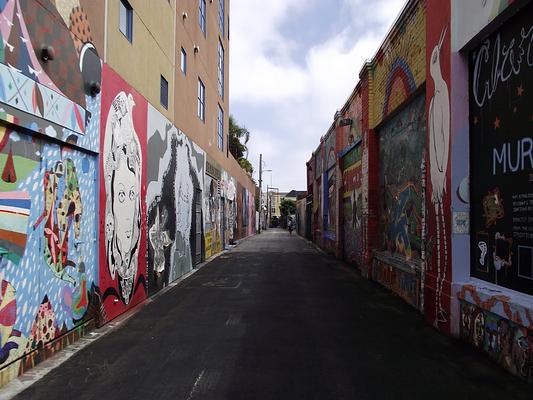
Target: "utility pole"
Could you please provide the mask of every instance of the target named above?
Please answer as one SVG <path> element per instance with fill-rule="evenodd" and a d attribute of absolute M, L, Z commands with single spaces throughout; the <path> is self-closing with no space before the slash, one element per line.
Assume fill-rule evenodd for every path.
<path fill-rule="evenodd" d="M 259 215 L 258 232 L 260 235 L 261 231 L 261 223 L 262 203 L 262 154 L 260 154 L 259 167 Z"/>

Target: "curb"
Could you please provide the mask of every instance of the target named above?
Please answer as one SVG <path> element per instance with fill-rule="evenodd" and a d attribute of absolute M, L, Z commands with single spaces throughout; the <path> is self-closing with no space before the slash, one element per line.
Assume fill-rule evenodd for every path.
<path fill-rule="evenodd" d="M 151 303 L 164 294 L 174 289 L 205 266 L 220 256 L 232 250 L 224 250 L 214 255 L 207 260 L 197 265 L 190 271 L 160 290 L 155 294 L 147 298 L 124 313 L 120 315 L 98 328 L 93 329 L 74 343 L 68 346 L 36 366 L 16 378 L 12 380 L 0 389 L 0 399 L 5 400 L 11 399 L 19 394 L 67 361 L 70 358 L 81 350 L 93 343 L 105 337 L 120 328 L 142 308 Z M 247 239 L 255 235 L 251 235 L 238 241 L 238 244 Z"/>

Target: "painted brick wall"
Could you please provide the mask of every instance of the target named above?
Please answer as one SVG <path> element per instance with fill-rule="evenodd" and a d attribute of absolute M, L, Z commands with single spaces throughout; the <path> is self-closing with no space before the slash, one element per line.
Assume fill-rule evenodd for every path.
<path fill-rule="evenodd" d="M 426 75 L 425 46 L 426 13 L 425 2 L 417 0 L 407 7 L 406 16 L 399 24 L 395 26 L 385 42 L 378 51 L 373 61 L 371 89 L 373 93 L 370 98 L 370 127 L 375 128 L 383 119 L 389 115 L 425 82 Z"/>

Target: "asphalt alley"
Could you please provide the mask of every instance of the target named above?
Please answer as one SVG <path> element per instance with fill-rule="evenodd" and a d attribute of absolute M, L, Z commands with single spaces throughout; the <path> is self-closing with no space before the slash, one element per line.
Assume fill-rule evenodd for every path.
<path fill-rule="evenodd" d="M 281 230 L 268 230 L 245 241 L 237 247 L 213 260 L 189 278 L 149 303 L 120 327 L 81 350 L 19 395 L 16 399 L 233 399 L 533 399 L 532 387 L 510 375 L 482 354 L 462 342 L 446 337 L 423 322 L 419 313 L 379 285 L 360 277 L 354 269 L 318 251 L 304 240 Z"/>

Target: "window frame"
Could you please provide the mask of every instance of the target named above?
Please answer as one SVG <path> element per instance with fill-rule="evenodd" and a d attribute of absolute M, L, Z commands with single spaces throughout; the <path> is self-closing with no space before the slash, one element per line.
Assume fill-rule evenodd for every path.
<path fill-rule="evenodd" d="M 165 77 L 161 74 L 160 77 L 160 103 L 167 111 L 168 109 L 168 97 L 169 99 L 168 92 L 168 82 Z M 164 93 L 163 89 L 164 85 L 166 89 Z"/>
<path fill-rule="evenodd" d="M 133 40 L 133 8 L 130 3 L 126 0 L 119 0 L 119 30 L 131 44 Z M 125 22 L 124 20 L 125 25 L 124 27 L 125 31 L 123 30 L 121 18 L 122 14 L 122 9 L 126 10 L 125 11 Z"/>
<path fill-rule="evenodd" d="M 202 78 L 198 77 L 197 98 L 197 115 L 200 120 L 205 123 L 205 85 L 201 79 Z"/>
<path fill-rule="evenodd" d="M 218 104 L 217 115 L 217 144 L 218 148 L 222 151 L 224 151 L 224 111 L 221 106 L 222 105 Z"/>
<path fill-rule="evenodd" d="M 180 66 L 181 72 L 182 70 L 183 75 L 187 75 L 187 54 L 184 48 L 182 47 L 181 46 Z"/>
<path fill-rule="evenodd" d="M 205 38 L 206 34 L 206 10 L 207 12 L 206 4 L 206 0 L 199 0 L 199 5 L 198 9 L 199 13 L 199 22 L 200 28 L 204 35 Z"/>
<path fill-rule="evenodd" d="M 225 73 L 224 69 L 225 57 L 225 50 L 222 43 L 222 41 L 219 37 L 218 46 L 217 54 L 218 52 L 217 71 L 217 87 L 218 93 L 223 101 L 224 100 L 225 88 L 224 89 L 225 81 Z"/>
<path fill-rule="evenodd" d="M 225 0 L 219 0 L 218 15 L 218 21 L 219 27 L 222 37 L 224 37 L 225 29 Z"/>

